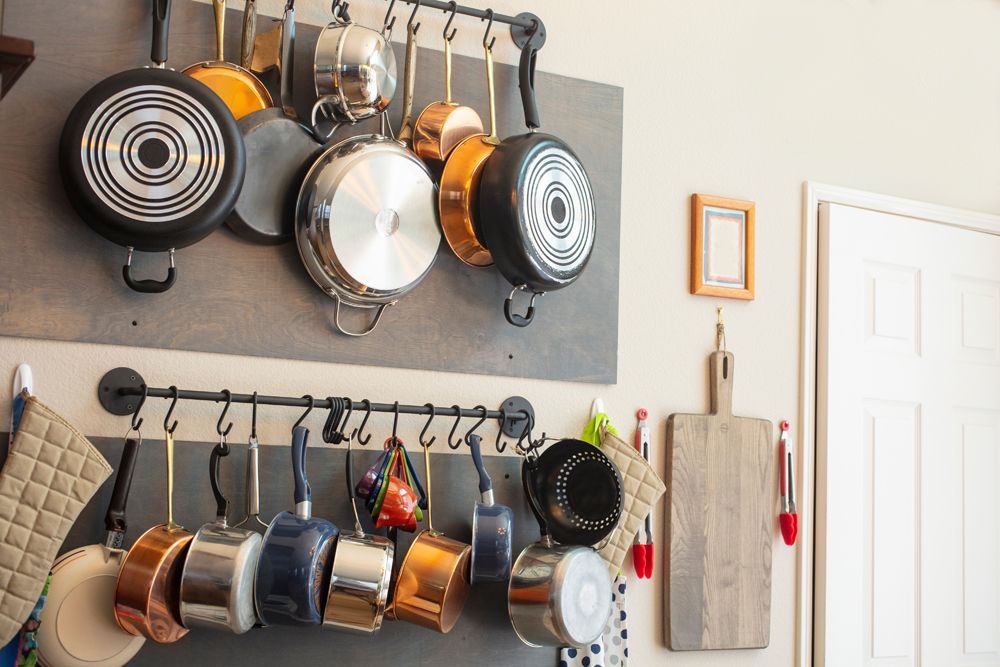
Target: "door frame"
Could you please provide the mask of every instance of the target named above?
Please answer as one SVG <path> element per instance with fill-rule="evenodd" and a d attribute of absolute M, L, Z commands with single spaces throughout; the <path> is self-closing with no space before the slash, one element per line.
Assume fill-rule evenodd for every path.
<path fill-rule="evenodd" d="M 817 533 L 816 526 L 824 524 L 816 511 L 824 507 L 815 494 L 817 477 L 823 472 L 819 454 L 821 450 L 817 430 L 817 353 L 819 348 L 818 305 L 819 207 L 821 203 L 838 204 L 953 226 L 965 229 L 1000 235 L 1000 215 L 988 214 L 809 181 L 803 182 L 803 262 L 801 296 L 802 323 L 800 345 L 800 409 L 801 421 L 798 440 L 801 444 L 800 493 L 800 543 L 796 558 L 797 599 L 795 612 L 797 621 L 795 654 L 797 667 L 810 667 L 813 663 L 815 611 L 822 602 L 816 591 L 816 545 L 826 537 Z"/>

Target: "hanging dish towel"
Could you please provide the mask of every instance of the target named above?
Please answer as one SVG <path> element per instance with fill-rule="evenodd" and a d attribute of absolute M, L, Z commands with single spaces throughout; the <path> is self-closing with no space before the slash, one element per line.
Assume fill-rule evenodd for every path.
<path fill-rule="evenodd" d="M 614 581 L 612 614 L 599 641 L 585 648 L 562 648 L 560 654 L 559 667 L 626 667 L 629 663 L 629 653 L 627 645 L 628 634 L 626 625 L 627 615 L 625 604 L 627 585 L 626 577 L 620 576 Z"/>
<path fill-rule="evenodd" d="M 111 466 L 86 438 L 56 413 L 33 397 L 27 397 L 24 411 L 6 463 L 0 474 L 0 642 L 6 643 L 16 634 L 35 606 L 44 587 L 49 570 L 67 533 L 83 508 L 112 471 Z"/>

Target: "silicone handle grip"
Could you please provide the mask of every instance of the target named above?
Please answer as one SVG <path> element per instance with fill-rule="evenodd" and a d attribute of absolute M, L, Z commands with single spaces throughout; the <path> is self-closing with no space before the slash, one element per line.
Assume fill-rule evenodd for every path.
<path fill-rule="evenodd" d="M 479 489 L 480 493 L 485 494 L 493 489 L 492 481 L 487 472 L 482 458 L 481 449 L 481 438 L 476 434 L 472 434 L 468 439 L 473 461 L 479 476 Z"/>
<path fill-rule="evenodd" d="M 512 312 L 512 299 L 508 297 L 505 301 L 504 306 L 504 313 L 506 319 L 511 325 L 522 328 L 529 326 L 533 320 L 536 308 L 532 305 L 528 308 L 524 316 Z"/>
<path fill-rule="evenodd" d="M 309 431 L 306 427 L 298 426 L 293 429 L 292 448 L 292 462 L 294 485 L 294 500 L 296 504 L 303 502 L 311 501 L 311 490 L 306 475 L 306 450 Z"/>
<path fill-rule="evenodd" d="M 139 445 L 139 439 L 128 438 L 125 443 L 111 498 L 105 518 L 105 524 L 106 530 L 118 533 L 123 533 L 127 530 L 126 511 L 127 499 L 129 494 L 136 461 L 138 457 Z"/>
<path fill-rule="evenodd" d="M 356 498 L 356 496 L 352 457 L 351 443 L 349 439 L 346 455 L 345 468 L 346 466 L 346 476 L 349 496 L 353 504 Z"/>
<path fill-rule="evenodd" d="M 151 53 L 151 60 L 158 65 L 166 64 L 168 57 L 168 43 L 170 12 L 170 0 L 153 0 L 153 33 Z"/>
<path fill-rule="evenodd" d="M 548 526 L 538 507 L 538 503 L 534 490 L 534 474 L 537 469 L 537 464 L 534 459 L 526 458 L 522 465 L 522 484 L 532 513 L 537 521 L 543 541 L 547 540 L 549 533 Z"/>
<path fill-rule="evenodd" d="M 519 85 L 526 126 L 533 130 L 540 127 L 540 120 L 535 95 L 534 84 L 537 50 L 530 42 L 522 49 L 519 67 Z"/>
<path fill-rule="evenodd" d="M 220 465 L 222 457 L 228 455 L 228 450 L 223 450 L 221 446 L 217 445 L 212 451 L 210 456 L 209 469 L 210 481 L 213 495 L 217 504 L 217 519 L 224 522 L 227 516 L 229 503 L 222 491 L 220 483 Z"/>

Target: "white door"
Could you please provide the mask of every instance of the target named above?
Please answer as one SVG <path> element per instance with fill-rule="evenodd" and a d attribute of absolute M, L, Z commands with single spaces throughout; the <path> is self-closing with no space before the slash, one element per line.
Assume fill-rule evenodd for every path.
<path fill-rule="evenodd" d="M 817 502 L 815 663 L 826 667 L 852 667 L 856 665 L 946 667 L 1000 665 L 1000 549 L 1000 309 L 1000 236 L 836 204 L 822 204 L 819 219 L 819 259 L 817 403 Z"/>

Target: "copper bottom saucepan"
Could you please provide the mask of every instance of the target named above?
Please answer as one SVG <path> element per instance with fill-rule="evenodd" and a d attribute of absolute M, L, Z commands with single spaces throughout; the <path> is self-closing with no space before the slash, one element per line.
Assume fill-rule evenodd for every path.
<path fill-rule="evenodd" d="M 472 546 L 447 537 L 433 529 L 431 518 L 431 479 L 428 447 L 424 445 L 424 455 L 428 505 L 427 509 L 428 527 L 415 538 L 408 551 L 402 564 L 395 587 L 392 606 L 392 612 L 395 618 L 444 633 L 449 632 L 456 624 L 461 614 L 470 591 L 469 568 Z"/>
<path fill-rule="evenodd" d="M 160 643 L 173 643 L 188 633 L 181 622 L 179 613 L 180 585 L 183 567 L 193 534 L 173 522 L 172 505 L 174 442 L 173 433 L 168 429 L 165 433 L 167 465 L 167 523 L 152 527 L 137 539 L 124 559 L 118 576 L 115 593 L 115 613 L 118 624 L 130 634 L 146 637 Z"/>

